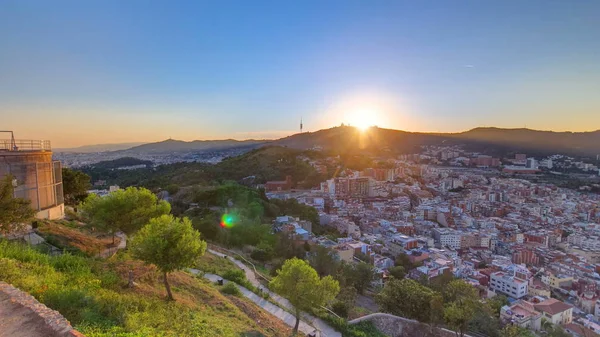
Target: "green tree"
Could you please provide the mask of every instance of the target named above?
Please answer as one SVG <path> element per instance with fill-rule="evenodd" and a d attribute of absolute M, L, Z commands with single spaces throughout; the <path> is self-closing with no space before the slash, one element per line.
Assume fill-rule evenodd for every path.
<path fill-rule="evenodd" d="M 36 212 L 31 208 L 31 204 L 29 200 L 14 197 L 13 177 L 10 175 L 5 176 L 0 182 L 0 233 L 7 233 L 14 230 L 19 229 L 21 224 L 30 221 Z"/>
<path fill-rule="evenodd" d="M 186 218 L 176 218 L 171 215 L 164 215 L 150 220 L 148 224 L 141 229 L 132 239 L 130 247 L 132 253 L 134 257 L 151 264 L 155 265 L 163 274 L 163 279 L 169 300 L 174 300 L 168 280 L 168 273 L 185 268 L 194 266 L 197 260 L 205 253 L 206 247 L 206 242 L 200 239 L 200 233 L 193 228 L 190 220 Z"/>
<path fill-rule="evenodd" d="M 388 271 L 391 274 L 389 275 L 393 277 L 396 279 L 403 279 L 405 276 L 405 270 L 403 266 L 394 266 L 396 267 L 389 268 Z"/>
<path fill-rule="evenodd" d="M 471 285 L 462 280 L 453 280 L 444 288 L 443 296 L 446 306 L 444 310 L 444 319 L 448 326 L 454 329 L 459 336 L 463 336 L 468 327 L 471 320 L 476 312 L 482 310 L 478 295 L 476 289 Z"/>
<path fill-rule="evenodd" d="M 375 275 L 373 266 L 367 263 L 361 262 L 354 264 L 352 279 L 353 284 L 359 294 L 363 294 L 365 290 L 369 287 Z"/>
<path fill-rule="evenodd" d="M 289 300 L 295 309 L 296 322 L 293 331 L 295 336 L 298 331 L 301 310 L 309 310 L 315 307 L 322 306 L 333 299 L 338 293 L 340 289 L 339 283 L 330 276 L 320 278 L 315 270 L 305 261 L 295 258 L 286 261 L 280 270 L 277 271 L 277 276 L 270 281 L 269 288 L 278 293 Z"/>
<path fill-rule="evenodd" d="M 502 295 L 497 295 L 487 301 L 488 304 L 495 316 L 499 316 L 501 311 L 502 307 L 509 304 L 508 298 L 506 296 Z"/>
<path fill-rule="evenodd" d="M 445 303 L 457 302 L 460 306 L 472 302 L 476 302 L 479 298 L 477 291 L 473 286 L 466 282 L 457 278 L 456 280 L 451 281 L 445 289 L 443 293 Z"/>
<path fill-rule="evenodd" d="M 309 261 L 310 265 L 314 268 L 321 277 L 334 274 L 338 264 L 338 260 L 334 254 L 331 250 L 325 247 L 320 245 L 315 245 L 309 255 Z"/>
<path fill-rule="evenodd" d="M 377 295 L 376 299 L 382 311 L 390 313 L 399 316 L 415 319 L 422 322 L 431 322 L 433 315 L 431 308 L 433 300 L 437 293 L 413 280 L 409 279 L 403 279 L 401 280 L 392 280 L 387 282 L 381 292 Z"/>
<path fill-rule="evenodd" d="M 503 337 L 534 337 L 535 335 L 530 331 L 516 325 L 506 325 L 500 332 L 500 336 Z"/>
<path fill-rule="evenodd" d="M 87 192 L 91 187 L 90 176 L 81 171 L 75 170 L 68 168 L 62 168 L 63 190 L 65 203 L 71 205 L 75 205 L 85 200 L 88 194 Z"/>
<path fill-rule="evenodd" d="M 407 254 L 400 254 L 396 257 L 395 262 L 395 266 L 403 266 L 406 272 L 407 272 L 417 267 L 418 265 L 411 262 Z"/>
<path fill-rule="evenodd" d="M 452 303 L 444 308 L 444 319 L 447 325 L 456 331 L 457 336 L 464 336 L 464 334 L 472 317 L 475 312 L 474 307 L 469 305 L 461 305 L 456 302 L 452 302 Z"/>
<path fill-rule="evenodd" d="M 94 225 L 109 233 L 113 234 L 113 244 L 114 242 L 114 234 L 118 231 L 122 231 L 128 234 L 133 233 L 147 223 L 151 219 L 170 213 L 170 204 L 164 200 L 159 201 L 155 194 L 146 189 L 142 188 L 129 187 L 127 189 L 115 191 L 104 197 L 100 197 L 94 194 L 88 196 L 82 207 L 84 216 Z"/>

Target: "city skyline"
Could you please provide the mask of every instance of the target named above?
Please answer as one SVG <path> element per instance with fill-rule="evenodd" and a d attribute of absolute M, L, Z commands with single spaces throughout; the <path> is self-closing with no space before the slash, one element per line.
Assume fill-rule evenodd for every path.
<path fill-rule="evenodd" d="M 170 138 L 183 140 L 210 139 L 273 139 L 299 132 L 300 118 L 307 132 L 349 123 L 420 132 L 459 132 L 483 126 L 578 132 L 600 130 L 600 96 L 600 65 L 597 61 L 600 43 L 593 34 L 600 26 L 593 16 L 600 8 L 600 3 L 539 1 L 490 3 L 470 2 L 432 6 L 409 2 L 379 2 L 375 4 L 336 1 L 287 4 L 260 2 L 238 5 L 182 3 L 171 5 L 154 2 L 50 3 L 34 2 L 7 2 L 0 5 L 0 38 L 5 46 L 0 52 L 0 113 L 3 117 L 3 128 L 13 130 L 18 138 L 51 139 L 54 147 L 73 147 L 93 144 L 158 141 Z"/>

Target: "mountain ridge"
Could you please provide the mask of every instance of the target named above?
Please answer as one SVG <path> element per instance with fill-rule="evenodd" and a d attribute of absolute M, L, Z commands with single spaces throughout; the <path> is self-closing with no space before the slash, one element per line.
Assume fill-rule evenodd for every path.
<path fill-rule="evenodd" d="M 194 140 L 188 141 L 172 139 L 149 143 L 144 143 L 125 149 L 120 149 L 113 152 L 125 155 L 136 153 L 158 154 L 176 152 L 224 150 L 238 148 L 246 148 L 251 149 L 267 145 L 277 145 L 300 149 L 308 149 L 316 147 L 342 152 L 349 152 L 359 149 L 375 151 L 411 152 L 425 145 L 463 145 L 478 150 L 501 147 L 505 150 L 550 153 L 562 153 L 580 155 L 595 155 L 600 153 L 600 130 L 579 132 L 540 130 L 521 128 L 478 127 L 465 131 L 453 133 L 418 132 L 372 127 L 364 131 L 351 126 L 338 126 L 311 132 L 299 133 L 273 140 L 265 139 L 256 139 L 238 140 L 229 138 L 220 140 Z M 101 145 L 91 145 L 86 148 L 94 148 Z M 77 152 L 73 149 L 65 152 Z"/>

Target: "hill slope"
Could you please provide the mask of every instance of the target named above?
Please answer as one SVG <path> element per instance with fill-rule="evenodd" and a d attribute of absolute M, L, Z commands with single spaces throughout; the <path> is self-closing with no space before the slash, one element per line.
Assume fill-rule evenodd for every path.
<path fill-rule="evenodd" d="M 421 133 L 372 127 L 364 133 L 353 127 L 343 126 L 310 133 L 297 134 L 274 141 L 272 144 L 301 149 L 307 149 L 317 146 L 339 153 L 355 152 L 363 150 L 375 153 L 383 151 L 389 151 L 397 153 L 417 152 L 421 145 L 463 145 L 468 148 L 478 151 L 486 150 L 497 151 L 525 151 L 535 153 L 553 154 L 558 152 L 575 155 L 593 155 L 600 154 L 600 131 L 588 132 L 558 132 L 523 129 L 479 128 L 460 133 Z"/>
<path fill-rule="evenodd" d="M 122 152 L 129 153 L 166 153 L 173 152 L 196 151 L 219 150 L 242 147 L 254 147 L 262 145 L 269 141 L 261 140 L 246 140 L 240 141 L 231 139 L 223 140 L 196 140 L 187 142 L 178 140 L 169 139 L 164 141 L 145 144 L 128 149 Z"/>
<path fill-rule="evenodd" d="M 72 255 L 50 256 L 20 244 L 0 240 L 0 279 L 31 294 L 39 301 L 62 314 L 75 328 L 89 337 L 98 336 L 202 336 L 210 337 L 225 336 L 235 337 L 246 336 L 284 336 L 289 333 L 289 328 L 251 303 L 242 298 L 233 298 L 223 295 L 212 284 L 181 272 L 171 273 L 176 302 L 165 301 L 162 283 L 156 269 L 129 258 L 125 254 L 109 261 L 104 261 Z M 128 270 L 133 270 L 137 286 L 132 289 L 126 287 Z"/>

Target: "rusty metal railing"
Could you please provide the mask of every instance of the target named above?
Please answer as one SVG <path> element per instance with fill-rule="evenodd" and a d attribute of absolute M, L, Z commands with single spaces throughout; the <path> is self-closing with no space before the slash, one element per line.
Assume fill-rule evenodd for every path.
<path fill-rule="evenodd" d="M 0 139 L 0 151 L 7 151 L 11 152 L 16 151 L 51 151 L 51 144 L 49 140 L 36 140 L 4 139 Z"/>

